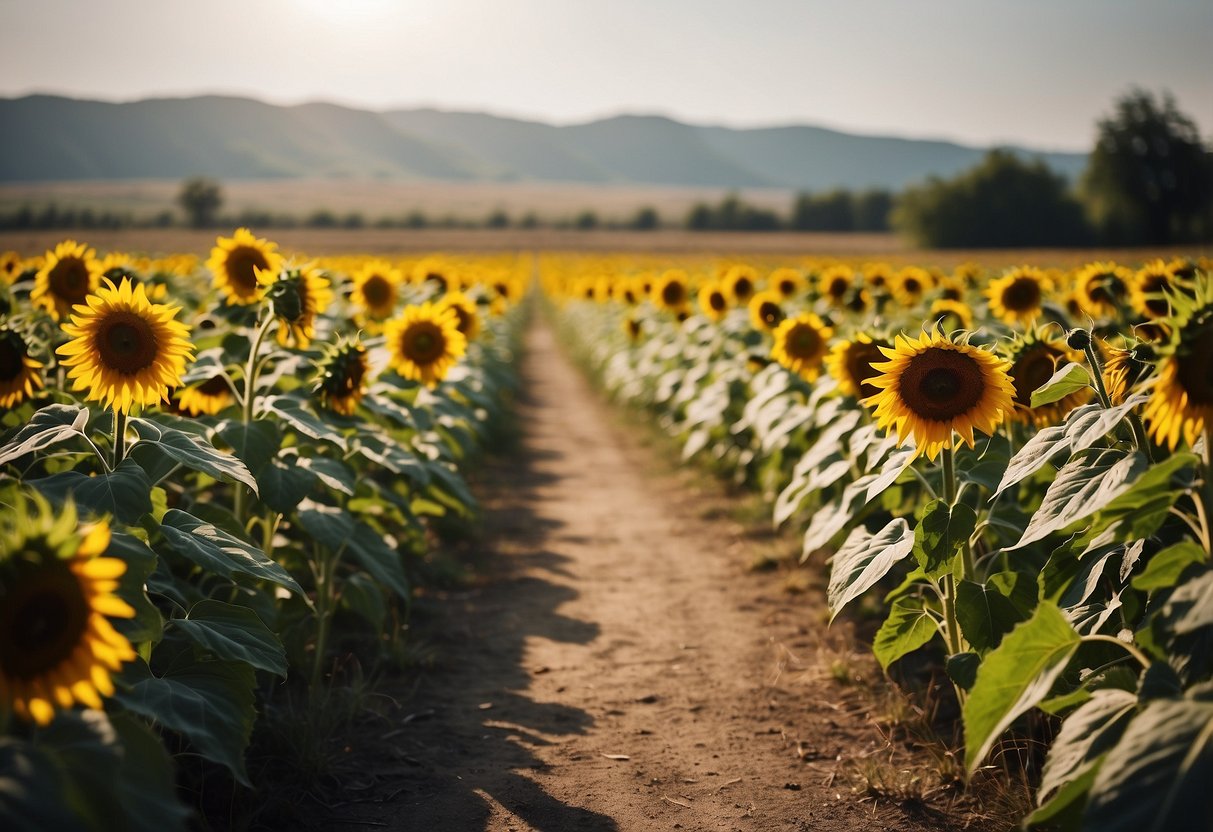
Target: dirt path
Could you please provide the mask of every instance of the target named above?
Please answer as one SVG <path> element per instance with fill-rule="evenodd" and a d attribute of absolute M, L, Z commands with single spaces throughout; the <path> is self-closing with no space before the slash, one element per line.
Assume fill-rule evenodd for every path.
<path fill-rule="evenodd" d="M 541 324 L 531 332 L 525 364 L 522 447 L 516 458 L 490 468 L 485 486 L 489 544 L 484 581 L 472 589 L 443 593 L 427 607 L 440 617 L 430 623 L 439 663 L 407 698 L 408 723 L 391 734 L 394 762 L 378 768 L 379 796 L 352 807 L 354 824 L 404 830 L 811 830 L 948 829 L 957 824 L 924 806 L 879 800 L 850 788 L 843 769 L 885 755 L 889 744 L 844 689 L 817 669 L 823 637 L 820 611 L 802 597 L 783 593 L 777 576 L 750 573 L 738 523 L 712 514 L 684 478 L 654 470 L 650 453 L 609 418 L 606 408 L 557 351 L 549 329 Z"/>

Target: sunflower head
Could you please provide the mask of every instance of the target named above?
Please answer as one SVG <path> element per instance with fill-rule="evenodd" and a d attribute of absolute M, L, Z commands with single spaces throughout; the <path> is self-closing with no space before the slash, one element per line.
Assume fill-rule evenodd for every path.
<path fill-rule="evenodd" d="M 1128 347 L 1115 347 L 1105 344 L 1103 352 L 1106 356 L 1103 372 L 1103 378 L 1108 395 L 1113 405 L 1120 405 L 1127 399 L 1135 387 L 1151 375 L 1157 361 L 1157 353 L 1151 344 L 1142 342 Z"/>
<path fill-rule="evenodd" d="M 891 266 L 886 263 L 867 263 L 862 267 L 862 271 L 865 283 L 874 290 L 887 291 L 893 282 L 894 272 Z"/>
<path fill-rule="evenodd" d="M 1146 319 L 1155 320 L 1172 316 L 1174 299 L 1188 288 L 1186 283 L 1178 278 L 1168 264 L 1161 260 L 1157 260 L 1143 266 L 1132 277 L 1130 289 L 1130 302 L 1135 311 Z"/>
<path fill-rule="evenodd" d="M 43 388 L 43 380 L 41 370 L 43 364 L 32 357 L 29 343 L 21 331 L 8 324 L 0 324 L 0 408 L 11 409 L 34 395 L 36 391 Z"/>
<path fill-rule="evenodd" d="M 23 260 L 17 252 L 9 250 L 0 253 L 0 283 L 10 285 L 16 282 L 22 273 L 23 269 Z"/>
<path fill-rule="evenodd" d="M 933 302 L 930 309 L 930 320 L 938 325 L 945 333 L 950 334 L 973 329 L 973 314 L 968 305 L 960 301 L 941 298 Z"/>
<path fill-rule="evenodd" d="M 71 239 L 58 244 L 54 250 L 47 252 L 35 279 L 35 284 L 30 296 L 32 302 L 48 311 L 55 320 L 67 318 L 74 306 L 85 303 L 89 295 L 97 289 L 101 274 L 101 264 L 96 258 L 94 250 Z"/>
<path fill-rule="evenodd" d="M 385 327 L 385 337 L 393 366 L 403 377 L 434 387 L 445 378 L 450 369 L 466 350 L 467 340 L 458 329 L 458 318 L 452 309 L 438 309 L 434 304 L 408 305 L 400 317 L 390 320 Z"/>
<path fill-rule="evenodd" d="M 817 289 L 819 295 L 824 298 L 833 306 L 840 307 L 844 305 L 854 282 L 854 273 L 850 267 L 843 265 L 838 265 L 825 268 L 818 277 Z"/>
<path fill-rule="evenodd" d="M 626 315 L 621 325 L 630 342 L 635 343 L 641 339 L 643 332 L 643 326 L 641 320 L 632 315 Z"/>
<path fill-rule="evenodd" d="M 209 415 L 216 415 L 236 401 L 228 380 L 224 375 L 217 373 L 202 382 L 179 389 L 175 395 L 178 410 L 190 416 Z"/>
<path fill-rule="evenodd" d="M 284 268 L 277 273 L 261 272 L 258 279 L 265 288 L 265 296 L 270 300 L 272 313 L 278 320 L 277 340 L 280 345 L 306 349 L 315 335 L 315 317 L 324 312 L 333 299 L 331 284 L 319 269 L 311 265 L 298 268 Z"/>
<path fill-rule="evenodd" d="M 469 343 L 476 339 L 480 331 L 480 317 L 474 301 L 460 290 L 446 295 L 436 304 L 439 309 L 453 309 L 458 320 L 457 328 Z"/>
<path fill-rule="evenodd" d="M 1097 317 L 1110 317 L 1115 315 L 1128 299 L 1133 273 L 1128 269 L 1110 262 L 1097 262 L 1086 265 L 1076 273 L 1074 283 L 1074 293 L 1079 308 Z"/>
<path fill-rule="evenodd" d="M 353 275 L 353 288 L 350 298 L 369 322 L 379 323 L 393 315 L 399 296 L 399 291 L 403 278 L 399 270 L 386 261 L 376 260 L 367 263 Z"/>
<path fill-rule="evenodd" d="M 710 280 L 701 285 L 698 292 L 698 304 L 702 313 L 712 321 L 719 321 L 724 318 L 730 307 L 727 295 L 722 285 L 717 280 Z"/>
<path fill-rule="evenodd" d="M 1059 401 L 1033 408 L 1031 404 L 1031 395 L 1052 378 L 1058 368 L 1069 362 L 1080 362 L 1083 356 L 1061 340 L 1043 338 L 1038 332 L 1032 331 L 1026 337 L 1014 339 L 1007 350 L 1006 358 L 1010 363 L 1009 371 L 1014 387 L 1014 409 L 1010 416 L 1020 422 L 1041 427 L 1059 423 L 1075 407 L 1089 400 L 1091 392 L 1089 387 L 1067 395 Z"/>
<path fill-rule="evenodd" d="M 879 374 L 871 365 L 885 360 L 880 348 L 892 346 L 883 339 L 875 339 L 864 333 L 860 333 L 852 340 L 843 340 L 836 343 L 825 360 L 828 371 L 838 382 L 840 391 L 858 400 L 878 394 L 880 391 L 869 383 L 871 379 Z"/>
<path fill-rule="evenodd" d="M 133 287 L 127 280 L 116 286 L 107 280 L 97 293 L 89 296 L 86 304 L 77 306 L 70 322 L 62 324 L 62 329 L 71 339 L 57 350 L 76 391 L 86 391 L 86 400 L 96 400 L 125 414 L 133 407 L 153 405 L 165 399 L 168 389 L 180 386 L 186 362 L 194 357 L 188 327 L 175 319 L 180 307 L 150 303 L 142 284 Z"/>
<path fill-rule="evenodd" d="M 916 307 L 921 303 L 926 293 L 932 289 L 935 283 L 933 275 L 924 268 L 910 266 L 897 271 L 891 283 L 892 293 L 899 303 L 907 307 Z"/>
<path fill-rule="evenodd" d="M 1213 287 L 1201 280 L 1195 288 L 1195 298 L 1177 294 L 1171 298 L 1177 312 L 1174 317 L 1163 321 L 1171 331 L 1169 343 L 1159 351 L 1163 354 L 1159 364 L 1158 378 L 1153 387 L 1143 415 L 1156 442 L 1174 450 L 1182 437 L 1191 447 L 1213 422 Z"/>
<path fill-rule="evenodd" d="M 752 267 L 745 265 L 737 265 L 730 268 L 726 273 L 723 280 L 723 288 L 733 304 L 739 306 L 747 304 L 750 299 L 757 290 L 758 274 Z"/>
<path fill-rule="evenodd" d="M 322 356 L 316 363 L 316 372 L 312 381 L 314 390 L 325 407 L 347 416 L 352 415 L 358 403 L 364 395 L 368 369 L 365 349 L 356 337 L 350 341 L 342 337 L 336 344 L 326 346 Z"/>
<path fill-rule="evenodd" d="M 435 258 L 427 258 L 417 263 L 413 268 L 412 277 L 414 283 L 427 287 L 431 292 L 433 296 L 439 296 L 460 289 L 460 283 L 457 275 L 449 264 Z"/>
<path fill-rule="evenodd" d="M 802 313 L 794 317 L 785 318 L 773 332 L 774 341 L 771 352 L 771 358 L 808 381 L 813 381 L 819 376 L 822 362 L 828 348 L 828 342 L 834 331 L 814 313 Z"/>
<path fill-rule="evenodd" d="M 638 305 L 643 297 L 639 283 L 635 278 L 629 277 L 625 277 L 616 281 L 613 286 L 613 298 L 617 301 L 627 306 L 632 307 Z"/>
<path fill-rule="evenodd" d="M 991 314 L 1008 324 L 1029 324 L 1040 316 L 1045 300 L 1054 287 L 1053 280 L 1042 270 L 1034 267 L 1022 266 L 1010 270 L 1002 277 L 990 282 L 985 294 L 989 302 Z"/>
<path fill-rule="evenodd" d="M 223 294 L 229 305 L 249 305 L 262 300 L 264 284 L 258 277 L 262 272 L 275 273 L 281 269 L 283 260 L 277 249 L 277 244 L 254 236 L 248 228 L 238 228 L 231 238 L 218 237 L 206 266 L 214 276 L 216 286 Z"/>
<path fill-rule="evenodd" d="M 953 447 L 953 432 L 957 433 L 971 448 L 974 444 L 974 428 L 990 435 L 1012 410 L 1014 389 L 1007 371 L 1007 363 L 989 352 L 935 332 L 925 333 L 917 339 L 897 336 L 894 348 L 881 348 L 887 360 L 873 366 L 880 373 L 868 382 L 880 392 L 861 401 L 873 409 L 879 427 L 896 432 L 901 443 L 913 437 L 917 453 L 934 460 L 943 449 Z"/>
<path fill-rule="evenodd" d="M 661 275 L 654 285 L 652 291 L 652 301 L 659 309 L 676 313 L 684 309 L 689 301 L 688 275 L 682 270 L 668 270 Z"/>
<path fill-rule="evenodd" d="M 769 277 L 768 285 L 785 299 L 796 298 L 806 290 L 806 280 L 801 270 L 786 267 L 774 270 Z"/>
<path fill-rule="evenodd" d="M 782 296 L 775 290 L 764 290 L 753 295 L 748 305 L 751 324 L 755 329 L 761 332 L 772 332 L 783 320 L 785 315 L 781 305 Z"/>
<path fill-rule="evenodd" d="M 132 618 L 136 611 L 114 594 L 127 563 L 117 558 L 104 556 L 110 544 L 110 528 L 104 523 L 81 527 L 71 502 L 56 510 L 37 495 L 19 497 L 12 511 L 6 511 L 0 521 L 0 695 L 17 716 L 44 725 L 50 722 L 56 709 L 68 709 L 77 704 L 100 710 L 102 697 L 114 694 L 111 674 L 136 656 L 128 640 L 114 629 L 107 617 Z"/>

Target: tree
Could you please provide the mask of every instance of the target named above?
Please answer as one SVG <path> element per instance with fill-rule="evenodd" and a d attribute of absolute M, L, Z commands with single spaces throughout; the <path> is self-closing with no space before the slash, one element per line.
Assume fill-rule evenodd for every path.
<path fill-rule="evenodd" d="M 855 231 L 883 232 L 890 230 L 890 218 L 893 208 L 893 196 L 890 192 L 882 190 L 872 190 L 855 195 L 852 199 L 853 227 Z"/>
<path fill-rule="evenodd" d="M 1013 247 L 1078 245 L 1087 242 L 1090 235 L 1080 203 L 1069 192 L 1066 179 L 1052 171 L 1040 160 L 1027 162 L 1007 150 L 993 150 L 976 166 L 950 180 L 930 179 L 927 183 L 904 192 L 894 213 L 894 223 L 901 230 L 910 234 L 921 245 L 933 247 Z"/>
<path fill-rule="evenodd" d="M 223 203 L 222 193 L 218 183 L 206 177 L 193 177 L 183 183 L 177 198 L 178 203 L 185 213 L 190 226 L 197 228 L 204 228 L 214 224 L 216 214 Z"/>
<path fill-rule="evenodd" d="M 656 209 L 650 206 L 646 206 L 640 208 L 628 222 L 628 228 L 635 230 L 654 230 L 658 228 L 660 224 L 660 217 Z"/>
<path fill-rule="evenodd" d="M 1148 92 L 1136 88 L 1116 101 L 1113 115 L 1098 122 L 1098 137 L 1082 182 L 1090 214 L 1102 237 L 1111 242 L 1161 244 L 1199 239 L 1213 231 L 1213 164 L 1194 122 L 1178 109 L 1172 96 L 1165 92 L 1160 99 Z"/>

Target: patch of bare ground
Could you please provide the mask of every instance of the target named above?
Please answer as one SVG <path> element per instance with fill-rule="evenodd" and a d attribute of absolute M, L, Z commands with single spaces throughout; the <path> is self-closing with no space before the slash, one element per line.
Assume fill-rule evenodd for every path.
<path fill-rule="evenodd" d="M 389 683 L 384 691 L 401 703 L 389 719 L 350 735 L 346 765 L 362 773 L 358 790 L 329 805 L 325 828 L 412 830 L 823 830 L 943 830 L 1008 828 L 1012 819 L 982 807 L 952 782 L 955 764 L 888 718 L 902 700 L 887 691 L 872 660 L 854 649 L 847 624 L 827 628 L 817 578 L 781 564 L 787 543 L 738 518 L 737 499 L 700 473 L 669 467 L 638 431 L 621 424 L 556 349 L 550 330 L 541 323 L 529 335 L 520 408 L 520 448 L 490 465 L 479 483 L 486 510 L 486 534 L 470 555 L 477 578 L 470 584 L 420 597 L 414 622 L 436 663 L 416 677 Z"/>

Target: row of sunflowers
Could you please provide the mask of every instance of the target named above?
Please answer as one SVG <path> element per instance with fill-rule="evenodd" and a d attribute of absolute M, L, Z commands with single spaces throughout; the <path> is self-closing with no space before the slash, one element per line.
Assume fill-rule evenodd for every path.
<path fill-rule="evenodd" d="M 949 680 L 963 724 L 965 771 L 1015 766 L 1037 785 L 1028 827 L 1114 831 L 1213 828 L 1213 804 L 1205 793 L 1213 771 L 1213 346 L 1213 294 L 1208 261 L 1154 261 L 1135 267 L 1100 262 L 1073 269 L 959 267 L 949 270 L 818 261 L 754 263 L 547 256 L 539 265 L 545 291 L 559 309 L 564 339 L 602 386 L 619 401 L 648 412 L 695 457 L 769 498 L 775 523 L 803 529 L 803 558 L 822 557 L 830 563 L 827 598 L 832 616 L 852 604 L 877 610 L 882 619 L 871 649 L 884 670 L 911 654 L 934 658 Z M 1042 766 L 1003 737 L 1029 730 L 1051 740 Z"/>
<path fill-rule="evenodd" d="M 151 260 L 114 251 L 100 258 L 88 246 L 68 240 L 40 257 L 0 256 L 0 802 L 0 826 L 6 829 L 184 829 L 194 809 L 179 797 L 225 780 L 251 786 L 245 753 L 258 721 L 287 693 L 323 700 L 342 643 L 359 640 L 358 662 L 373 663 L 399 647 L 414 585 L 435 542 L 434 524 L 475 510 L 465 475 L 498 424 L 515 382 L 512 362 L 531 265 L 524 257 L 432 258 L 394 262 L 365 256 L 307 260 L 283 256 L 274 244 L 242 229 L 219 239 L 206 263 L 190 255 Z"/>

